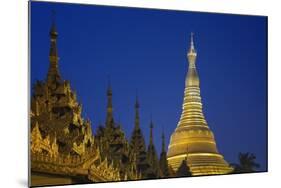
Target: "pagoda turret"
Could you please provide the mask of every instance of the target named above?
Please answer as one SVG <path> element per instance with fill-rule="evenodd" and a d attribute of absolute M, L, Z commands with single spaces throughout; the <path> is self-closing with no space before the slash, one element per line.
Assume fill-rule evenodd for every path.
<path fill-rule="evenodd" d="M 147 161 L 147 155 L 145 141 L 142 131 L 140 127 L 139 110 L 140 106 L 139 104 L 138 97 L 136 97 L 135 108 L 135 123 L 133 131 L 131 135 L 130 146 L 130 154 L 131 158 L 135 156 L 135 160 L 138 173 L 140 173 L 142 178 L 146 178 L 147 176 L 147 172 L 149 165 Z"/>
<path fill-rule="evenodd" d="M 162 149 L 160 155 L 159 163 L 160 175 L 162 177 L 168 177 L 169 175 L 169 170 L 168 166 L 167 155 L 165 145 L 165 139 L 164 130 L 162 133 L 161 139 L 162 137 Z"/>
<path fill-rule="evenodd" d="M 99 126 L 97 131 L 96 138 L 96 143 L 99 148 L 100 148 L 102 159 L 106 158 L 111 162 L 113 162 L 115 166 L 119 166 L 120 168 L 120 174 L 121 180 L 125 178 L 129 179 L 133 176 L 131 168 L 131 162 L 129 156 L 129 144 L 125 136 L 125 134 L 122 128 L 120 122 L 119 124 L 115 123 L 113 115 L 112 93 L 112 89 L 109 81 L 107 92 L 107 108 L 106 115 L 105 126 Z"/>
<path fill-rule="evenodd" d="M 149 166 L 150 164 L 149 174 L 148 176 L 152 178 L 156 178 L 159 177 L 159 164 L 158 157 L 153 141 L 153 128 L 154 126 L 152 121 L 151 119 L 150 126 L 150 136 L 149 143 L 147 151 L 147 159 Z"/>
<path fill-rule="evenodd" d="M 113 112 L 112 97 L 112 90 L 110 80 L 109 80 L 107 92 L 107 109 L 106 120 L 105 125 L 106 127 L 110 127 L 114 126 Z"/>
<path fill-rule="evenodd" d="M 58 34 L 54 20 L 53 20 L 50 31 L 50 48 L 49 59 L 50 63 L 46 81 L 38 81 L 34 84 L 31 101 L 31 130 L 38 124 L 42 138 L 43 139 L 49 137 L 51 141 L 55 139 L 58 145 L 58 150 L 60 154 L 67 154 L 83 155 L 85 151 L 93 146 L 94 142 L 92 135 L 91 125 L 83 120 L 82 114 L 82 105 L 77 101 L 75 92 L 71 90 L 69 81 L 65 80 L 60 76 L 58 62 L 59 61 L 57 45 L 57 40 Z M 78 149 L 78 145 L 81 149 Z"/>
<path fill-rule="evenodd" d="M 61 77 L 59 71 L 58 64 L 59 58 L 58 56 L 57 41 L 58 34 L 56 28 L 55 22 L 53 19 L 52 24 L 49 34 L 50 36 L 50 45 L 49 58 L 50 64 L 47 76 L 47 82 L 50 83 L 55 82 L 59 82 L 61 81 Z"/>

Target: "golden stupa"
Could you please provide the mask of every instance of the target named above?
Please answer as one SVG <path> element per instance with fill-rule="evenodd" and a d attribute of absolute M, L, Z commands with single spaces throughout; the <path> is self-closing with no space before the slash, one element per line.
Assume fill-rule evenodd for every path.
<path fill-rule="evenodd" d="M 193 176 L 201 175 L 222 174 L 230 173 L 232 169 L 217 149 L 214 135 L 208 126 L 202 111 L 202 105 L 200 93 L 199 79 L 195 64 L 197 55 L 194 45 L 193 38 L 193 34 L 191 34 L 191 42 L 189 52 L 188 50 L 187 57 L 189 62 L 189 66 L 185 84 L 184 98 L 181 117 L 176 129 L 170 138 L 170 142 L 167 155 L 168 164 L 176 171 L 184 159 L 187 163 Z"/>

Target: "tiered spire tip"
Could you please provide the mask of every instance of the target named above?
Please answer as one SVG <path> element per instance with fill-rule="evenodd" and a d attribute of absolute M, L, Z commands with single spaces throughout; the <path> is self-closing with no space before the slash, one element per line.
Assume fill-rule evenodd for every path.
<path fill-rule="evenodd" d="M 188 54 L 191 55 L 193 54 L 196 55 L 196 52 L 194 42 L 194 34 L 195 33 L 191 32 L 190 37 L 190 48 Z"/>
<path fill-rule="evenodd" d="M 139 105 L 138 94 L 136 90 L 136 95 L 135 108 L 139 108 L 140 106 Z"/>
<path fill-rule="evenodd" d="M 51 24 L 50 35 L 53 36 L 57 36 L 58 34 L 56 30 L 56 21 L 55 23 L 56 18 L 56 14 L 55 10 L 52 10 L 51 16 L 52 26 Z"/>
<path fill-rule="evenodd" d="M 108 82 L 107 95 L 110 96 L 112 95 L 112 91 L 111 82 L 110 75 L 108 75 Z"/>
<path fill-rule="evenodd" d="M 140 128 L 139 125 L 140 121 L 139 123 L 139 109 L 140 105 L 139 107 L 138 95 L 136 94 L 135 109 L 135 129 L 139 129 Z"/>
<path fill-rule="evenodd" d="M 151 117 L 150 126 L 150 144 L 153 144 L 153 128 L 154 128 L 152 119 Z"/>
<path fill-rule="evenodd" d="M 162 126 L 162 137 L 161 135 L 162 141 L 162 152 L 165 152 L 165 139 L 164 130 Z"/>

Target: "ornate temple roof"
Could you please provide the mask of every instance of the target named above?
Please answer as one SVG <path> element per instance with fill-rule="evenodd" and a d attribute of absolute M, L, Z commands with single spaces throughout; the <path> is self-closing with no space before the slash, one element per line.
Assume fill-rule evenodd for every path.
<path fill-rule="evenodd" d="M 87 143 L 88 148 L 93 146 L 93 137 L 90 122 L 88 121 L 85 122 L 81 114 L 82 110 L 82 105 L 77 101 L 75 92 L 71 89 L 69 81 L 63 80 L 59 73 L 57 46 L 57 39 L 58 33 L 57 33 L 54 21 L 53 22 L 50 31 L 50 50 L 49 59 L 50 63 L 46 81 L 37 81 L 34 86 L 33 95 L 31 101 L 31 110 L 33 114 L 31 118 L 31 126 L 34 127 L 34 122 L 38 123 L 43 138 L 49 136 L 52 140 L 55 136 L 58 144 L 59 152 L 66 154 L 72 153 L 83 154 L 76 149 L 80 147 L 79 151 L 84 151 L 84 146 Z"/>

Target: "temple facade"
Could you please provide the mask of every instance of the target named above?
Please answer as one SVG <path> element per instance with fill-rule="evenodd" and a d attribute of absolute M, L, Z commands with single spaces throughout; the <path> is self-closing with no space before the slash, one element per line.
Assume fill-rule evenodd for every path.
<path fill-rule="evenodd" d="M 113 111 L 113 92 L 109 82 L 106 94 L 107 96 L 107 106 L 105 122 L 97 127 L 95 135 L 92 130 L 91 120 L 82 118 L 82 104 L 78 102 L 75 91 L 73 91 L 69 81 L 63 79 L 59 70 L 59 59 L 57 45 L 58 34 L 54 21 L 49 32 L 50 37 L 49 68 L 46 79 L 41 81 L 36 81 L 32 88 L 30 119 L 30 146 L 31 168 L 31 186 L 52 185 L 92 182 L 100 182 L 129 180 L 146 179 L 162 177 L 169 177 L 165 164 L 166 158 L 166 154 L 162 150 L 161 157 L 161 163 L 159 162 L 156 150 L 153 141 L 153 126 L 152 121 L 150 127 L 150 138 L 148 147 L 146 147 L 145 141 L 140 124 L 139 103 L 137 98 L 134 108 L 135 114 L 135 120 L 132 133 L 129 140 L 126 136 L 121 124 L 115 122 Z"/>
<path fill-rule="evenodd" d="M 76 94 L 71 88 L 69 81 L 63 80 L 59 72 L 59 59 L 57 47 L 57 40 L 58 34 L 54 22 L 53 23 L 50 32 L 50 47 L 49 60 L 50 64 L 46 79 L 42 81 L 38 81 L 34 84 L 31 99 L 30 122 L 30 156 L 31 164 L 30 168 L 31 177 L 30 186 L 54 185 L 78 183 L 93 182 L 116 181 L 122 180 L 120 167 L 108 159 L 110 155 L 103 157 L 100 151 L 101 148 L 96 144 L 90 120 L 83 118 L 81 114 L 82 110 L 82 105 L 77 101 Z M 119 134 L 122 139 L 122 134 Z"/>
<path fill-rule="evenodd" d="M 184 97 L 181 116 L 177 126 L 170 138 L 170 142 L 167 156 L 168 164 L 176 171 L 182 163 L 185 160 L 193 176 L 217 174 L 225 174 L 229 173 L 233 170 L 224 159 L 222 155 L 218 152 L 213 132 L 211 131 L 203 114 L 201 98 L 199 77 L 196 68 L 196 62 L 197 52 L 196 52 L 193 40 L 193 34 L 191 34 L 191 41 L 189 50 L 187 54 L 187 58 L 189 63 L 185 84 Z"/>
<path fill-rule="evenodd" d="M 59 71 L 58 64 L 59 60 L 57 46 L 57 37 L 58 35 L 54 22 L 50 31 L 50 48 L 49 59 L 50 63 L 46 81 L 37 81 L 33 87 L 33 94 L 31 100 L 31 132 L 35 128 L 35 132 L 39 135 L 39 131 L 43 140 L 49 140 L 50 143 L 57 145 L 59 153 L 69 155 L 67 154 L 82 156 L 86 151 L 86 150 L 94 146 L 94 139 L 92 132 L 90 120 L 86 120 L 81 116 L 82 106 L 76 99 L 76 93 L 71 88 L 69 81 L 62 79 Z M 47 153 L 47 150 L 43 151 Z"/>

